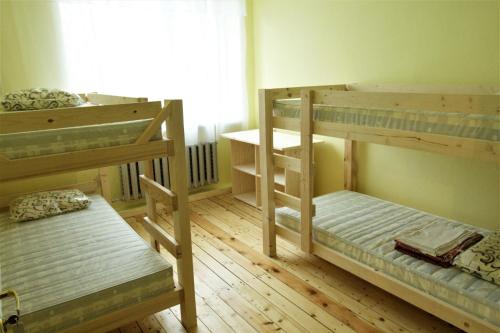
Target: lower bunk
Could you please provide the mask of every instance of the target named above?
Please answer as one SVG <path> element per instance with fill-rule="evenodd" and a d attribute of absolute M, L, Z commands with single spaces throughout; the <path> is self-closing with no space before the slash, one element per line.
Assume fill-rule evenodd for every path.
<path fill-rule="evenodd" d="M 26 333 L 80 332 L 105 332 L 132 321 L 163 310 L 182 301 L 182 288 L 174 286 L 173 267 L 134 231 L 100 195 L 91 195 L 92 204 L 83 210 L 37 220 L 17 223 L 10 220 L 8 211 L 0 213 L 0 289 L 14 289 L 20 297 L 22 322 Z M 12 299 L 0 300 L 0 317 L 13 313 L 16 307 Z"/>
<path fill-rule="evenodd" d="M 315 198 L 316 214 L 313 220 L 313 253 L 354 274 L 439 317 L 444 318 L 458 327 L 475 332 L 498 332 L 500 325 L 500 288 L 493 283 L 481 279 L 454 267 L 444 268 L 407 255 L 395 250 L 394 239 L 409 232 L 438 223 L 447 225 L 452 228 L 472 229 L 486 236 L 487 231 L 417 210 L 351 191 L 340 191 Z M 277 233 L 294 242 L 300 243 L 300 213 L 288 207 L 276 208 Z"/>

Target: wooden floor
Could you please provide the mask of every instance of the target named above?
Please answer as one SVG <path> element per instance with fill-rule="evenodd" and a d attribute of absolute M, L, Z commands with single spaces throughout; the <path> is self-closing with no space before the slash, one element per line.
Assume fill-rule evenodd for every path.
<path fill-rule="evenodd" d="M 272 259 L 263 255 L 261 249 L 260 211 L 234 199 L 229 194 L 191 203 L 192 234 L 198 318 L 198 327 L 193 332 L 315 332 L 460 332 L 456 328 L 406 303 L 317 257 L 305 255 L 294 245 L 278 238 L 278 259 Z M 179 321 L 180 313 L 178 306 L 121 328 L 112 333 L 165 332 L 185 332 Z M 137 217 L 127 220 L 143 237 L 148 238 Z M 163 214 L 161 224 L 167 231 L 172 232 L 170 217 Z M 173 263 L 173 259 L 165 252 L 165 256 Z"/>

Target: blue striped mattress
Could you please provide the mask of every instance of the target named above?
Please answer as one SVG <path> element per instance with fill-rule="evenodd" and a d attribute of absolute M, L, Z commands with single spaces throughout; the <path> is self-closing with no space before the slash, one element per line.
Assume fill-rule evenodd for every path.
<path fill-rule="evenodd" d="M 434 112 L 422 110 L 398 110 L 370 109 L 351 107 L 339 107 L 327 105 L 315 104 L 313 108 L 313 117 L 314 121 L 331 122 L 340 124 L 370 127 L 385 129 L 399 130 L 442 135 L 464 138 L 486 140 L 496 142 L 500 141 L 500 115 L 467 114 L 459 112 Z M 300 99 L 290 99 L 273 101 L 273 115 L 291 118 L 300 118 Z"/>
<path fill-rule="evenodd" d="M 9 221 L 8 212 L 0 213 L 0 289 L 12 288 L 19 293 L 21 301 L 21 317 L 24 324 L 26 333 L 51 333 L 70 329 L 74 326 L 147 299 L 172 290 L 174 286 L 172 266 L 150 247 L 111 207 L 102 197 L 95 195 L 90 197 L 93 202 L 88 209 L 34 221 L 18 223 Z M 0 305 L 0 314 L 12 314 L 14 310 L 14 302 L 4 300 Z"/>
<path fill-rule="evenodd" d="M 149 120 L 132 121 L 122 122 L 66 128 L 46 130 L 34 131 L 26 133 L 18 133 L 0 134 L 0 152 L 10 159 L 19 159 L 47 155 L 51 154 L 72 152 L 82 150 L 110 147 L 130 144 L 134 143 L 149 125 L 151 121 Z M 158 140 L 162 139 L 161 131 L 159 131 L 153 136 L 152 140 Z"/>
<path fill-rule="evenodd" d="M 489 231 L 462 224 L 458 222 L 355 192 L 341 191 L 324 195 L 313 199 L 316 206 L 316 215 L 313 219 L 313 239 L 324 245 L 407 283 L 412 286 L 488 321 L 500 327 L 500 287 L 490 282 L 475 277 L 456 268 L 443 268 L 398 252 L 394 248 L 395 244 L 394 240 L 398 235 L 436 223 L 444 223 L 452 227 L 463 227 L 473 229 L 486 236 Z M 276 210 L 276 223 L 298 232 L 300 223 L 300 213 L 288 207 L 283 207 Z"/>

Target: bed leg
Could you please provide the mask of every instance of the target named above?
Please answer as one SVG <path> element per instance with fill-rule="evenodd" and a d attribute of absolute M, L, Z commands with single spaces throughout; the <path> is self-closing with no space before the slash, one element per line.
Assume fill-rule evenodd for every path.
<path fill-rule="evenodd" d="M 174 233 L 175 239 L 181 247 L 181 257 L 177 259 L 178 276 L 178 280 L 183 289 L 183 295 L 180 306 L 181 310 L 181 320 L 184 327 L 188 329 L 197 326 L 195 295 L 192 251 L 191 234 L 191 228 L 189 216 L 188 197 L 188 187 L 186 165 L 182 101 L 178 100 L 165 101 L 166 106 L 169 110 L 167 125 L 167 131 L 169 138 L 174 140 L 174 156 L 169 156 L 169 164 L 171 167 L 171 190 L 177 195 L 177 210 L 173 211 L 174 227 Z"/>
<path fill-rule="evenodd" d="M 352 191 L 356 191 L 357 187 L 356 176 L 356 166 L 355 159 L 354 155 L 356 147 L 356 141 L 348 139 L 346 138 L 344 148 L 344 189 Z"/>
<path fill-rule="evenodd" d="M 301 124 L 300 132 L 301 144 L 301 169 L 300 182 L 301 194 L 300 207 L 301 217 L 300 221 L 301 231 L 301 249 L 307 253 L 312 253 L 312 225 L 313 207 L 312 203 L 313 191 L 312 180 L 313 182 L 312 171 L 312 162 L 313 148 L 312 144 L 313 132 L 313 99 L 314 95 L 312 90 L 301 90 L 301 116 L 300 120 Z"/>
<path fill-rule="evenodd" d="M 268 256 L 272 257 L 276 256 L 276 241 L 275 218 L 274 183 L 274 170 L 273 147 L 273 129 L 272 120 L 273 116 L 272 109 L 272 97 L 269 91 L 263 89 L 259 91 L 259 103 L 260 141 L 260 155 L 261 187 L 262 216 L 263 240 L 263 252 Z"/>
<path fill-rule="evenodd" d="M 112 204 L 111 186 L 109 182 L 108 171 L 109 170 L 105 167 L 103 168 L 99 168 L 98 171 L 98 183 L 100 186 L 100 190 L 102 195 L 108 203 Z"/>

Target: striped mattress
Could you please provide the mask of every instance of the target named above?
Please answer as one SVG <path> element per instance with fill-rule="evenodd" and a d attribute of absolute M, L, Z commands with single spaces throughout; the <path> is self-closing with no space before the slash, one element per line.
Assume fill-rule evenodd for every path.
<path fill-rule="evenodd" d="M 458 222 L 355 192 L 347 191 L 340 191 L 321 196 L 314 199 L 316 206 L 316 215 L 313 219 L 313 239 L 324 245 L 407 283 L 412 286 L 488 321 L 500 327 L 500 287 L 494 284 L 470 275 L 456 268 L 443 268 L 398 252 L 394 248 L 394 238 L 404 233 L 436 223 L 444 223 L 454 227 L 460 226 L 473 229 L 485 235 L 489 231 L 466 225 Z M 287 207 L 276 209 L 276 223 L 299 232 L 300 213 Z"/>
<path fill-rule="evenodd" d="M 500 141 L 500 115 L 467 114 L 458 112 L 434 112 L 422 110 L 400 110 L 366 109 L 350 107 L 338 107 L 326 105 L 314 104 L 313 109 L 314 113 L 313 117 L 315 121 L 332 122 L 342 124 L 418 132 L 492 141 L 496 142 Z M 274 100 L 273 111 L 274 116 L 294 118 L 300 118 L 300 99 Z"/>
<path fill-rule="evenodd" d="M 0 289 L 14 288 L 21 298 L 21 316 L 27 333 L 51 333 L 69 329 L 73 326 L 97 317 L 172 290 L 174 286 L 172 266 L 150 247 L 111 207 L 102 197 L 95 195 L 90 197 L 93 202 L 88 209 L 63 215 L 28 222 L 16 223 L 10 221 L 7 213 L 0 213 Z M 14 302 L 4 300 L 0 305 L 0 314 L 12 314 L 14 310 Z"/>
<path fill-rule="evenodd" d="M 150 120 L 138 120 L 105 124 L 47 130 L 35 131 L 27 133 L 22 133 L 0 134 L 0 152 L 11 159 L 18 159 L 60 153 L 72 152 L 80 150 L 100 148 L 116 146 L 134 143 L 137 139 L 144 131 L 150 123 Z M 161 134 L 159 131 L 151 140 L 158 140 L 162 138 Z"/>

